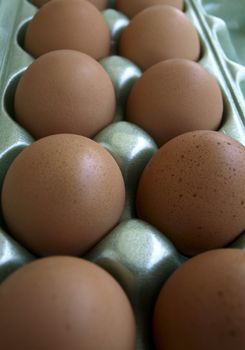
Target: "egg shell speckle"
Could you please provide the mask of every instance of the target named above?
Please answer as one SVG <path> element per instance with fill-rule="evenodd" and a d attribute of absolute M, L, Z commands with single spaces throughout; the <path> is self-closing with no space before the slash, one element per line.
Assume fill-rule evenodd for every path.
<path fill-rule="evenodd" d="M 155 226 L 170 239 L 181 252 L 187 255 L 193 255 L 209 249 L 219 248 L 224 246 L 233 240 L 245 230 L 245 147 L 229 137 L 214 131 L 197 131 L 187 133 L 176 137 L 160 148 L 150 161 L 144 171 L 139 183 L 137 198 L 137 209 L 139 217 Z"/>
<path fill-rule="evenodd" d="M 174 272 L 163 287 L 158 297 L 154 314 L 154 332 L 157 350 L 178 350 L 182 349 L 195 350 L 232 350 L 243 350 L 245 346 L 245 300 L 244 296 L 245 282 L 245 252 L 240 250 L 232 249 L 221 249 L 203 253 L 191 259 Z"/>
<path fill-rule="evenodd" d="M 38 254 L 43 255 L 67 254 L 74 255 L 80 255 L 84 253 L 113 228 L 118 221 L 123 210 L 125 198 L 125 188 L 121 172 L 117 164 L 110 154 L 97 143 L 87 138 L 78 135 L 60 134 L 40 139 L 28 147 L 14 160 L 5 176 L 2 193 L 2 207 L 5 220 L 13 236 L 26 247 Z"/>
<path fill-rule="evenodd" d="M 1 311 L 0 318 L 1 340 L 1 348 L 5 350 L 15 350 L 19 347 L 28 350 L 52 350 L 56 349 L 63 350 L 99 349 L 104 350 L 114 349 L 121 350 L 135 350 L 135 324 L 133 312 L 127 297 L 118 283 L 103 269 L 87 261 L 77 258 L 63 257 L 51 257 L 37 260 L 25 266 L 14 273 L 0 285 L 0 305 Z"/>

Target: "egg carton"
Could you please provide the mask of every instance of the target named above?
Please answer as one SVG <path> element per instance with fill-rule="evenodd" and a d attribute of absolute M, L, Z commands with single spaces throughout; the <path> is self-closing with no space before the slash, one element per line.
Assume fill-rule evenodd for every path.
<path fill-rule="evenodd" d="M 223 75 L 226 79 L 226 83 L 232 94 L 240 116 L 245 123 L 245 44 L 244 13 L 244 2 L 239 0 L 230 1 L 228 0 L 191 0 L 192 7 L 198 17 L 206 36 L 210 41 L 213 47 L 213 51 L 215 55 L 221 71 Z"/>
<path fill-rule="evenodd" d="M 117 44 L 121 32 L 129 23 L 128 18 L 113 9 L 115 1 L 111 0 L 109 4 L 109 8 L 102 12 L 110 28 L 112 48 L 110 56 L 100 61 L 103 66 L 109 74 L 115 87 L 118 105 L 115 121 L 96 135 L 95 140 L 108 150 L 116 160 L 122 172 L 126 186 L 126 202 L 124 211 L 118 225 L 90 251 L 86 254 L 85 258 L 101 266 L 114 276 L 122 286 L 127 294 L 134 308 L 137 322 L 137 350 L 147 350 L 154 349 L 151 333 L 151 324 L 152 312 L 156 298 L 161 287 L 167 279 L 187 258 L 180 254 L 171 242 L 157 229 L 137 218 L 135 210 L 135 197 L 138 181 L 144 168 L 157 149 L 156 144 L 148 134 L 138 127 L 123 120 L 123 112 L 125 103 L 133 85 L 142 73 L 138 67 L 126 59 L 117 55 Z M 0 0 L 0 100 L 0 189 L 5 174 L 11 163 L 22 150 L 35 140 L 19 125 L 14 120 L 13 100 L 16 87 L 21 75 L 34 59 L 22 48 L 25 31 L 28 23 L 37 10 L 28 0 Z M 189 17 L 199 33 L 202 51 L 199 63 L 211 73 L 217 80 L 222 90 L 224 103 L 224 112 L 222 122 L 219 131 L 232 137 L 245 145 L 244 108 L 244 67 L 229 58 L 223 48 L 221 38 L 226 38 L 228 34 L 227 28 L 221 20 L 206 13 L 208 0 L 185 0 L 185 13 Z M 15 270 L 36 257 L 18 244 L 11 236 L 6 227 L 0 211 L 0 282 Z M 245 235 L 241 235 L 231 246 L 239 248 L 245 248 Z M 230 54 L 234 55 L 232 43 L 229 47 Z"/>

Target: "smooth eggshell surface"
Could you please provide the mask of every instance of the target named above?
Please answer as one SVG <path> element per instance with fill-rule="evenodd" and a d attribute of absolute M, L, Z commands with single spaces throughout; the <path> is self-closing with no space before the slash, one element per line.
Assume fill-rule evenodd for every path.
<path fill-rule="evenodd" d="M 105 9 L 107 4 L 107 0 L 86 0 L 88 1 L 96 6 L 99 10 L 103 10 Z M 35 6 L 40 7 L 49 2 L 51 0 L 32 0 L 32 2 Z M 74 1 L 72 0 L 66 0 L 69 1 Z M 54 1 L 56 0 L 52 0 Z"/>
<path fill-rule="evenodd" d="M 92 137 L 113 121 L 116 107 L 116 99 L 114 89 L 109 76 L 100 64 L 89 56 L 77 51 L 69 50 L 57 50 L 46 54 L 40 57 L 33 62 L 23 74 L 16 89 L 15 100 L 15 117 L 18 122 L 36 138 L 40 138 L 49 135 L 61 133 L 70 133 L 79 134 L 88 137 Z"/>
<path fill-rule="evenodd" d="M 184 13 L 174 7 L 160 5 L 147 8 L 135 16 L 123 32 L 120 40 L 119 49 L 119 54 L 131 60 L 143 70 L 145 70 L 155 64 L 164 60 L 172 58 L 183 58 L 191 60 L 198 60 L 200 53 L 200 45 L 197 31 L 191 22 Z"/>
<path fill-rule="evenodd" d="M 223 134 L 213 131 L 196 131 L 181 135 L 173 139 L 160 148 L 147 165 L 140 179 L 137 196 L 137 210 L 139 217 L 157 228 L 168 237 L 181 252 L 187 255 L 193 255 L 211 249 L 223 247 L 233 240 L 244 231 L 245 225 L 245 149 L 243 145 Z"/>
<path fill-rule="evenodd" d="M 183 0 L 116 0 L 116 9 L 121 12 L 123 13 L 130 18 L 134 17 L 137 14 L 143 10 L 149 7 L 156 5 L 167 5 L 175 7 L 179 9 L 180 10 L 182 10 L 184 4 Z"/>
<path fill-rule="evenodd" d="M 245 309 L 245 300 L 244 296 L 245 284 L 245 252 L 240 250 L 230 249 L 221 249 L 204 253 L 191 259 L 172 274 L 169 279 L 163 287 L 159 295 L 155 306 L 154 319 L 153 325 L 156 345 L 156 350 L 178 350 L 182 349 L 195 350 L 243 350 L 245 347 L 245 325 L 244 321 Z"/>
<path fill-rule="evenodd" d="M 114 227 L 121 215 L 124 207 L 125 195 L 124 183 L 121 172 L 117 164 L 110 154 L 101 146 L 92 140 L 78 135 L 60 134 L 40 139 L 20 153 L 9 168 L 4 180 L 2 194 L 2 208 L 4 217 L 10 232 L 23 246 L 40 255 L 51 255 L 58 254 L 81 255 L 89 249 Z"/>
<path fill-rule="evenodd" d="M 42 55 L 47 52 L 62 49 L 71 49 L 80 51 L 91 56 L 96 59 L 100 59 L 109 55 L 110 47 L 110 38 L 109 29 L 102 15 L 96 7 L 87 1 L 79 0 L 61 0 L 49 2 L 38 11 L 28 25 L 24 42 L 24 49 L 35 58 Z"/>
<path fill-rule="evenodd" d="M 5 350 L 15 350 L 19 348 L 27 350 L 96 350 L 100 349 L 135 350 L 135 323 L 133 313 L 129 302 L 121 287 L 108 273 L 92 263 L 81 259 L 69 257 L 51 257 L 37 260 L 18 270 L 0 285 L 0 328 L 1 348 Z"/>
<path fill-rule="evenodd" d="M 197 130 L 216 130 L 219 126 L 221 122 L 223 111 L 223 100 L 221 91 L 218 84 L 212 75 L 205 70 L 202 66 L 195 62 L 182 59 L 172 59 L 157 64 L 148 69 L 136 83 L 132 90 L 127 103 L 126 114 L 126 119 L 131 122 L 136 124 L 149 133 L 160 146 L 172 138 L 185 132 Z"/>

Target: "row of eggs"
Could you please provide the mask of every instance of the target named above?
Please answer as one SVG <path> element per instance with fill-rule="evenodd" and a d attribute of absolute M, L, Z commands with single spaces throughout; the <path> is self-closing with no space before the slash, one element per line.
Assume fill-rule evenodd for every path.
<path fill-rule="evenodd" d="M 2 206 L 6 222 L 12 234 L 25 246 L 39 255 L 68 254 L 80 256 L 94 245 L 119 219 L 123 209 L 125 194 L 123 179 L 117 164 L 107 151 L 91 140 L 82 136 L 64 134 L 44 137 L 58 132 L 78 134 L 76 122 L 84 115 L 82 135 L 92 137 L 102 128 L 113 120 L 116 106 L 115 94 L 110 80 L 100 65 L 93 58 L 78 52 L 63 50 L 44 54 L 33 63 L 23 75 L 16 91 L 15 104 L 16 120 L 40 140 L 31 145 L 17 157 L 7 173 L 2 192 Z M 244 148 L 235 141 L 213 131 L 196 131 L 173 138 L 177 135 L 189 130 L 204 129 L 217 129 L 220 124 L 223 110 L 221 93 L 215 80 L 198 64 L 184 59 L 178 59 L 161 62 L 148 69 L 135 58 L 125 55 L 140 66 L 145 72 L 132 89 L 126 109 L 126 119 L 142 127 L 153 137 L 159 146 L 164 145 L 147 166 L 140 181 L 137 199 L 138 215 L 165 233 L 184 254 L 192 255 L 208 249 L 224 246 L 243 231 L 242 217 L 244 208 L 243 183 L 243 169 L 236 166 L 244 163 Z M 106 290 L 105 295 L 117 295 L 102 303 L 115 312 L 108 323 L 104 322 L 106 338 L 92 337 L 87 328 L 85 332 L 88 337 L 88 346 L 95 349 L 105 342 L 104 349 L 133 349 L 135 338 L 133 314 L 119 287 L 113 286 Z M 28 283 L 22 269 L 3 284 L 2 295 L 7 295 L 12 304 L 16 287 L 11 287 L 12 280 L 19 278 L 17 284 L 25 289 L 20 293 L 29 300 L 26 291 L 29 283 L 38 285 L 44 301 L 43 310 L 49 309 L 46 303 L 50 297 L 52 302 L 63 297 L 56 294 L 54 286 L 46 298 L 40 288 L 40 273 L 43 268 L 50 271 L 50 278 L 45 272 L 45 278 L 55 279 L 52 268 L 59 283 L 69 286 L 74 282 L 64 280 L 65 268 L 68 276 L 77 268 L 89 269 L 90 276 L 96 268 L 74 258 L 48 258 L 39 260 L 25 268 L 32 277 Z M 157 348 L 179 349 L 179 343 L 175 343 L 171 321 L 173 310 L 168 313 L 160 311 L 166 309 L 170 296 L 164 297 L 160 293 L 155 319 Z M 62 315 L 55 315 L 64 322 L 58 326 L 66 328 L 58 348 L 78 348 L 85 340 L 84 335 L 70 332 L 75 325 L 64 318 L 72 312 L 62 300 Z M 173 14 L 182 20 L 182 14 L 170 8 L 157 8 L 144 11 L 144 16 L 156 19 L 156 13 L 163 12 L 167 19 Z M 96 314 L 92 328 L 100 329 L 101 323 L 94 298 L 86 316 Z M 70 131 L 63 125 L 57 130 L 53 116 L 66 124 L 67 115 L 73 117 L 78 112 Z M 228 250 L 216 254 L 221 257 L 216 266 L 222 265 L 222 259 L 232 259 L 237 253 Z M 67 7 L 66 1 L 59 0 L 44 6 L 42 14 L 50 8 Z M 3 334 L 9 334 L 5 330 L 9 327 L 7 314 L 10 309 L 6 306 L 5 318 L 2 322 Z M 187 342 L 184 336 L 180 339 L 181 345 L 185 340 L 184 348 L 193 349 L 196 343 Z M 36 340 L 35 330 L 25 346 L 31 348 Z M 81 90 L 88 110 L 79 110 L 81 103 Z M 75 5 L 93 8 L 81 1 L 69 1 Z M 124 329 L 125 333 L 116 333 L 118 314 L 122 315 L 119 319 L 119 330 Z M 44 341 L 56 342 L 58 337 L 51 338 L 45 333 Z M 136 38 L 139 38 L 138 26 L 144 27 L 140 20 L 136 24 Z M 93 116 L 88 116 L 90 111 L 104 125 L 97 125 Z M 208 123 L 197 127 L 196 115 L 200 116 L 200 123 Z M 97 275 L 92 290 L 96 290 L 99 285 Z M 237 329 L 233 327 L 227 334 L 237 335 Z M 177 117 L 171 126 L 169 115 Z M 35 38 L 34 43 L 41 45 L 43 40 Z M 12 349 L 6 336 L 6 349 Z M 117 300 L 118 308 L 108 304 Z M 183 114 L 183 127 L 180 122 L 179 114 Z M 109 323 L 114 325 L 113 331 L 107 328 Z M 20 326 L 20 322 L 14 314 L 16 325 Z M 167 116 L 162 126 L 161 115 Z M 6 299 L 2 298 L 2 305 L 8 305 Z M 132 45 L 139 52 L 137 45 L 133 40 Z M 38 123 L 44 120 L 46 129 Z M 41 116 L 33 121 L 33 114 Z M 35 16 L 41 18 L 41 10 Z M 125 36 L 125 44 L 131 40 Z M 197 51 L 193 59 L 199 59 Z M 105 309 L 101 320 L 106 318 Z M 44 41 L 51 37 L 45 34 Z M 166 320 L 162 320 L 162 315 L 166 315 Z M 46 346 L 40 343 L 40 349 Z M 91 73 L 87 76 L 89 66 Z M 81 325 L 82 319 L 76 322 Z M 58 272 L 60 266 L 61 278 Z"/>

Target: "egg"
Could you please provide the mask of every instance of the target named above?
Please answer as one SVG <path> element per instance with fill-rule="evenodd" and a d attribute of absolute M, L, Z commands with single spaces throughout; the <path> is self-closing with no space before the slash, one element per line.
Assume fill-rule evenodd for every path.
<path fill-rule="evenodd" d="M 220 125 L 223 113 L 223 100 L 221 90 L 213 76 L 198 63 L 183 59 L 171 59 L 155 65 L 148 69 L 136 83 L 133 88 L 127 102 L 126 113 L 126 119 L 131 122 L 136 124 L 142 128 L 152 136 L 159 146 L 161 146 L 172 138 L 185 132 L 201 129 L 217 130 Z"/>
<path fill-rule="evenodd" d="M 130 18 L 134 17 L 137 14 L 143 10 L 149 7 L 156 5 L 167 5 L 175 7 L 182 11 L 184 4 L 183 0 L 116 0 L 116 9 L 119 11 L 123 13 Z"/>
<path fill-rule="evenodd" d="M 115 226 L 121 215 L 124 207 L 125 197 L 124 181 L 120 170 L 114 159 L 104 148 L 92 140 L 78 135 L 66 134 L 60 134 L 42 138 L 26 148 L 17 157 L 10 166 L 4 179 L 2 194 L 2 205 L 3 215 L 9 231 L 16 240 L 31 251 L 39 255 L 47 255 L 66 254 L 80 256 L 88 250 Z"/>
<path fill-rule="evenodd" d="M 161 5 L 157 5 L 145 9 L 135 16 L 123 32 L 119 44 L 119 54 L 131 60 L 143 70 L 145 70 L 155 64 L 167 59 L 174 58 L 183 58 L 196 61 L 200 55 L 200 47 L 199 38 L 196 30 L 191 21 L 187 18 L 183 12 L 174 7 Z"/>
<path fill-rule="evenodd" d="M 245 326 L 244 322 L 245 308 L 245 299 L 244 295 L 245 283 L 245 252 L 240 250 L 230 249 L 221 249 L 204 253 L 191 259 L 174 272 L 167 281 L 161 290 L 156 303 L 154 313 L 153 325 L 156 347 L 157 350 L 178 350 L 182 349 L 195 350 L 236 350 L 243 350 L 245 347 Z"/>
<path fill-rule="evenodd" d="M 214 131 L 196 131 L 183 134 L 173 139 L 160 148 L 147 165 L 140 179 L 137 194 L 137 212 L 139 217 L 156 227 L 171 240 L 179 251 L 188 256 L 194 255 L 207 250 L 224 247 L 242 233 L 245 227 L 245 148 L 240 143 L 225 135 Z"/>
<path fill-rule="evenodd" d="M 50 1 L 38 11 L 28 25 L 24 41 L 24 49 L 35 58 L 40 56 L 48 52 L 60 49 L 71 49 L 80 51 L 91 56 L 97 60 L 109 55 L 110 49 L 110 35 L 108 27 L 103 16 L 95 6 L 88 1 L 80 0 L 61 0 L 57 1 Z"/>
<path fill-rule="evenodd" d="M 107 350 L 111 349 L 124 350 L 135 350 L 135 321 L 131 306 L 124 292 L 118 283 L 105 271 L 99 267 L 85 260 L 69 257 L 50 257 L 37 260 L 21 268 L 7 278 L 0 286 L 0 328 L 1 348 L 5 350 L 15 350 L 19 348 L 27 350 L 52 350 L 56 349 L 63 350 Z"/>
<path fill-rule="evenodd" d="M 99 10 L 103 10 L 105 9 L 107 4 L 107 0 L 86 0 L 88 1 L 96 6 Z M 40 7 L 49 2 L 51 0 L 32 0 L 32 2 L 35 6 Z M 68 0 L 66 1 L 70 1 L 72 0 Z"/>
<path fill-rule="evenodd" d="M 79 134 L 88 137 L 93 137 L 102 129 L 113 121 L 116 107 L 116 98 L 112 82 L 107 73 L 99 63 L 89 56 L 80 52 L 71 50 L 57 50 L 45 54 L 34 61 L 23 74 L 18 84 L 16 91 L 14 104 L 16 121 L 32 134 L 36 139 L 53 134 L 64 133 L 70 133 Z"/>

